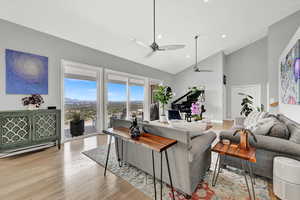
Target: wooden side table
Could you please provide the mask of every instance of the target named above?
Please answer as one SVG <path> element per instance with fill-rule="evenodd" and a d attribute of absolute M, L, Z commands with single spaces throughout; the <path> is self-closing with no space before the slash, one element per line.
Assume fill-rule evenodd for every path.
<path fill-rule="evenodd" d="M 247 150 L 241 149 L 239 146 L 239 144 L 235 144 L 225 145 L 220 142 L 219 141 L 212 149 L 212 151 L 218 153 L 217 162 L 216 162 L 212 180 L 212 186 L 215 186 L 220 172 L 220 169 L 223 163 L 222 162 L 220 158 L 221 155 L 225 156 L 224 160 L 226 161 L 226 156 L 231 156 L 240 159 L 242 168 L 243 169 L 243 173 L 247 187 L 247 188 L 249 195 L 250 200 L 253 198 L 255 200 L 255 191 L 254 187 L 255 183 L 255 179 L 253 175 L 253 172 L 251 163 L 255 163 L 256 161 L 256 149 L 255 147 L 251 147 Z M 252 195 L 251 193 L 247 177 L 247 172 L 248 170 L 252 189 Z"/>
<path fill-rule="evenodd" d="M 175 200 L 175 198 L 173 186 L 171 173 L 170 171 L 168 155 L 167 150 L 178 142 L 175 140 L 159 136 L 149 133 L 144 133 L 139 137 L 135 139 L 130 138 L 129 129 L 127 128 L 110 128 L 106 130 L 103 130 L 103 134 L 104 133 L 111 136 L 109 140 L 109 144 L 107 154 L 105 168 L 104 173 L 104 177 L 106 174 L 107 166 L 109 158 L 110 151 L 112 139 L 112 137 L 115 137 L 128 142 L 141 145 L 152 150 L 152 155 L 153 178 L 155 196 L 155 200 L 157 199 L 156 188 L 155 164 L 154 157 L 154 151 L 158 152 L 160 153 L 161 181 L 160 195 L 161 199 L 162 200 L 162 188 L 163 184 L 162 181 L 163 173 L 162 162 L 163 152 L 165 153 L 165 157 L 168 171 L 169 179 L 171 187 L 173 200 Z M 120 165 L 120 160 L 118 160 L 119 162 L 120 167 L 123 165 Z M 123 148 L 122 150 L 122 155 L 123 153 Z M 117 151 L 119 151 L 118 149 L 117 147 Z M 123 142 L 122 145 L 123 147 Z"/>

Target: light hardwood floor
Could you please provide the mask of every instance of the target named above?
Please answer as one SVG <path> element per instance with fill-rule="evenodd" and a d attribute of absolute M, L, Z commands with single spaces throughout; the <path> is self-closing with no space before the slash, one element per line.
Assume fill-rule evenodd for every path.
<path fill-rule="evenodd" d="M 113 200 L 116 199 L 120 200 L 124 199 L 141 200 L 149 198 L 122 179 L 112 174 L 108 170 L 106 178 L 103 175 L 104 168 L 99 165 L 82 154 L 82 151 L 88 150 L 107 143 L 106 136 L 101 135 L 73 141 L 65 143 L 60 151 L 55 147 L 47 149 L 43 151 L 18 156 L 4 159 L 0 159 L 0 200 L 38 200 L 43 199 L 56 200 L 64 199 L 77 200 L 109 199 Z"/>
<path fill-rule="evenodd" d="M 78 200 L 100 200 L 104 199 L 117 200 L 127 199 L 125 200 L 146 200 L 150 199 L 140 191 L 136 189 L 124 180 L 114 175 L 108 171 L 106 177 L 103 176 L 104 168 L 88 158 L 80 152 L 95 148 L 100 145 L 107 144 L 107 139 L 105 135 L 100 135 L 82 139 L 76 140 L 63 144 L 61 151 L 54 147 L 41 151 L 17 156 L 0 160 L 0 200 L 38 200 L 43 199 L 48 200 L 59 200 L 63 199 Z M 214 124 L 214 130 L 228 129 L 231 125 L 226 124 L 222 125 Z"/>

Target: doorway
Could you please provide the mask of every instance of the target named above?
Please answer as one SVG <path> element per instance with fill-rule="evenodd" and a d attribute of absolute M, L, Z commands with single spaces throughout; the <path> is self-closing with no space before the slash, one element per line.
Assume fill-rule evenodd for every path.
<path fill-rule="evenodd" d="M 101 116 L 102 103 L 101 99 L 102 74 L 102 69 L 98 67 L 67 61 L 62 61 L 62 67 L 63 73 L 62 80 L 62 140 L 65 141 L 71 140 L 75 138 L 87 137 L 93 135 L 101 133 L 103 120 Z"/>

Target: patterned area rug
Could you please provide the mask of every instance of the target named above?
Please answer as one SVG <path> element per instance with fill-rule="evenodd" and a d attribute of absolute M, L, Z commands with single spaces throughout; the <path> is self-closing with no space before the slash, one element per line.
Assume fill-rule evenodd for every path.
<path fill-rule="evenodd" d="M 218 181 L 216 186 L 214 187 L 211 186 L 211 172 L 208 173 L 204 181 L 198 185 L 196 190 L 193 194 L 191 200 L 247 200 L 249 199 L 247 190 L 244 178 L 241 174 L 240 170 L 232 168 L 227 169 L 222 171 L 219 175 Z M 151 175 L 147 174 L 140 170 L 132 166 L 125 164 L 120 168 L 117 161 L 115 152 L 114 148 L 111 148 L 110 159 L 109 158 L 108 169 L 109 171 L 125 180 L 148 196 L 154 199 L 153 178 Z M 105 164 L 106 154 L 107 150 L 107 146 L 101 146 L 97 148 L 82 153 L 102 166 L 106 165 Z M 256 178 L 256 183 L 255 187 L 256 197 L 257 200 L 266 200 L 270 199 L 268 191 L 268 184 L 266 180 L 258 178 Z M 168 185 L 164 184 L 163 187 L 163 199 L 166 200 L 172 199 L 172 195 L 170 189 Z M 176 200 L 186 200 L 185 196 L 178 192 L 175 192 Z M 157 181 L 157 192 L 159 198 L 160 190 L 160 182 Z M 213 161 L 216 159 L 213 157 Z M 212 162 L 212 166 L 215 163 Z M 210 169 L 214 169 L 213 166 Z"/>

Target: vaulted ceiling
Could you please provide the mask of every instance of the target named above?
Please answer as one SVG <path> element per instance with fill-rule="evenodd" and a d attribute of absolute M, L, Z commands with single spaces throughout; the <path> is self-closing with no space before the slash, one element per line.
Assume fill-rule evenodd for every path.
<path fill-rule="evenodd" d="M 200 34 L 198 55 L 200 60 L 222 50 L 228 53 L 238 49 L 266 35 L 268 26 L 300 9 L 300 0 L 157 0 L 157 35 L 159 44 L 187 44 L 186 48 L 177 51 L 159 52 L 150 58 L 144 57 L 150 50 L 136 44 L 132 39 L 137 39 L 151 45 L 153 35 L 152 22 L 152 0 L 32 0 L 0 0 L 0 18 L 83 45 L 121 57 L 159 69 L 170 73 L 175 74 L 190 66 L 194 63 L 194 34 Z"/>

